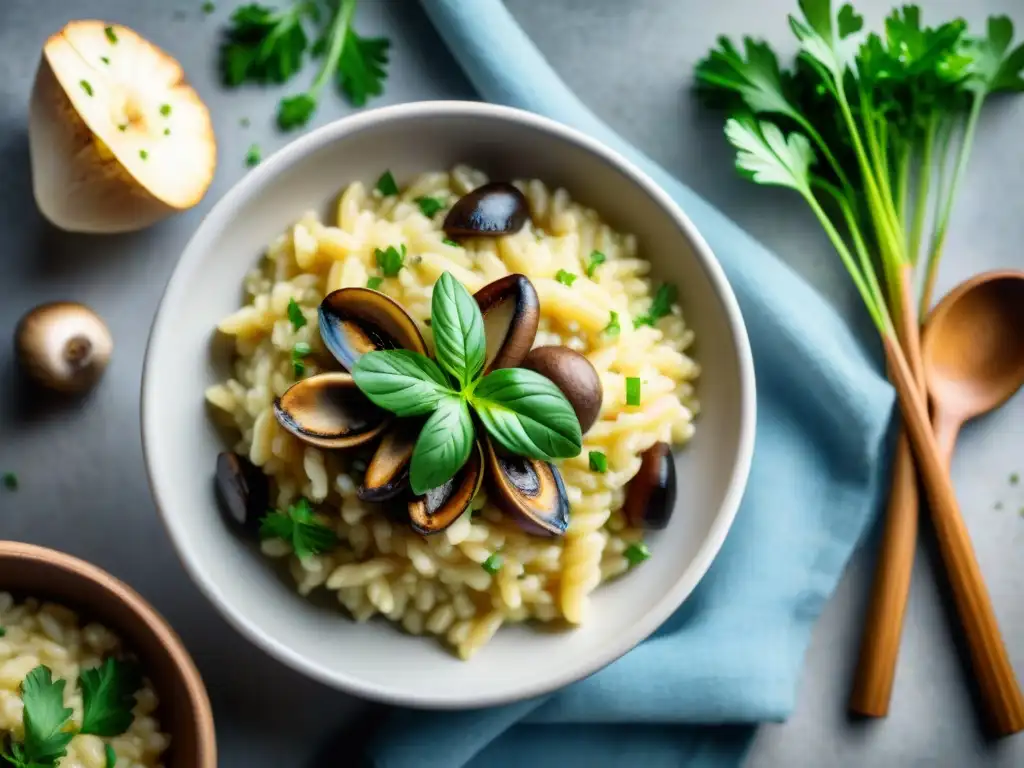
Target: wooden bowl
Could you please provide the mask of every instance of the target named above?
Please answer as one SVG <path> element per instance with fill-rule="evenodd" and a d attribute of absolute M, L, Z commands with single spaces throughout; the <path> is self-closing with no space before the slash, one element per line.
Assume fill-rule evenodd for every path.
<path fill-rule="evenodd" d="M 99 568 L 62 552 L 23 543 L 0 541 L 0 589 L 14 593 L 16 598 L 33 597 L 58 603 L 79 612 L 84 622 L 97 621 L 118 635 L 127 649 L 138 656 L 160 702 L 158 717 L 162 730 L 171 735 L 171 746 L 163 761 L 167 768 L 217 768 L 216 744 L 212 710 L 204 684 L 194 663 L 177 635 L 155 609 L 130 587 Z"/>

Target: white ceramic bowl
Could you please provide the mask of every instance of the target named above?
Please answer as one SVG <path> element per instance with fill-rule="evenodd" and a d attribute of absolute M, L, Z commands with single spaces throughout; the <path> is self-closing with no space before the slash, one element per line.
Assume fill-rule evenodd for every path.
<path fill-rule="evenodd" d="M 166 289 L 149 341 L 142 393 L 142 425 L 146 461 L 155 498 L 175 547 L 192 578 L 234 626 L 272 655 L 317 680 L 371 698 L 426 707 L 461 707 L 497 704 L 543 693 L 580 679 L 619 657 L 655 630 L 693 590 L 719 550 L 738 509 L 752 456 L 755 415 L 754 377 L 748 341 L 737 303 L 718 263 L 685 214 L 653 182 L 625 159 L 580 133 L 530 113 L 472 102 L 423 102 L 366 111 L 324 127 L 296 140 L 252 171 L 214 207 L 188 245 Z M 589 620 L 577 630 L 554 633 L 525 626 L 503 628 L 470 662 L 459 661 L 431 637 L 413 637 L 384 622 L 354 623 L 337 606 L 320 607 L 300 597 L 257 550 L 226 527 L 217 509 L 211 488 L 216 454 L 226 446 L 210 423 L 202 391 L 226 372 L 228 360 L 217 359 L 212 342 L 217 321 L 240 305 L 242 279 L 269 243 L 308 208 L 327 210 L 345 184 L 358 179 L 371 184 L 385 168 L 402 180 L 424 170 L 447 169 L 460 161 L 482 168 L 494 178 L 539 178 L 599 211 L 612 226 L 635 234 L 656 275 L 677 285 L 685 316 L 697 333 L 702 408 L 695 440 L 677 455 L 678 506 L 667 529 L 648 538 L 654 557 L 630 574 L 597 590 Z"/>

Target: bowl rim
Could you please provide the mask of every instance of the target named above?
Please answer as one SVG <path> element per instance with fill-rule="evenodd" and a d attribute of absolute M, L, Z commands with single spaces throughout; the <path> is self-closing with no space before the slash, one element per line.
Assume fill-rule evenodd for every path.
<path fill-rule="evenodd" d="M 500 705 L 548 693 L 584 678 L 616 660 L 652 634 L 683 603 L 704 576 L 720 550 L 739 510 L 752 464 L 756 421 L 756 398 L 753 356 L 739 304 L 722 268 L 706 241 L 677 203 L 638 166 L 598 140 L 554 120 L 520 109 L 483 102 L 449 100 L 412 102 L 366 110 L 326 124 L 282 147 L 236 184 L 216 202 L 187 243 L 161 297 L 146 346 L 140 403 L 143 454 L 150 487 L 161 519 L 182 564 L 202 593 L 212 602 L 231 625 L 266 653 L 310 678 L 361 697 L 392 704 L 435 709 L 454 709 Z M 513 122 L 581 148 L 600 161 L 617 169 L 646 193 L 685 234 L 723 307 L 738 361 L 740 400 L 740 422 L 738 446 L 724 499 L 700 548 L 682 577 L 655 602 L 642 619 L 613 638 L 596 653 L 589 654 L 543 683 L 506 686 L 500 691 L 453 695 L 449 691 L 411 695 L 399 687 L 372 683 L 307 659 L 303 654 L 267 635 L 226 597 L 188 546 L 168 509 L 175 482 L 154 465 L 148 442 L 159 432 L 159 411 L 154 392 L 155 341 L 173 325 L 168 299 L 207 250 L 207 240 L 231 221 L 240 207 L 278 175 L 302 157 L 326 145 L 378 124 L 422 117 L 489 118 Z"/>
<path fill-rule="evenodd" d="M 201 762 L 195 768 L 215 768 L 217 764 L 216 738 L 212 706 L 203 680 L 192 658 L 181 639 L 166 620 L 149 602 L 130 586 L 98 566 L 59 550 L 16 541 L 0 541 L 0 558 L 24 562 L 35 562 L 64 572 L 75 578 L 90 582 L 101 589 L 109 598 L 125 605 L 156 638 L 158 642 L 182 677 L 186 689 L 196 735 L 196 742 L 201 754 Z M 111 627 L 116 633 L 121 633 L 120 627 Z"/>

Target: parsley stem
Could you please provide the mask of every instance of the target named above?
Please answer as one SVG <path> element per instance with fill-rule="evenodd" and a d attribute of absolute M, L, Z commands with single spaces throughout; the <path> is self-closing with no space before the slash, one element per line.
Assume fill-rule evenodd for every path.
<path fill-rule="evenodd" d="M 334 76 L 342 55 L 356 6 L 358 0 L 342 0 L 331 26 L 328 49 L 325 53 L 324 64 L 317 77 L 307 92 L 311 96 L 317 96 L 322 89 Z"/>
<path fill-rule="evenodd" d="M 916 265 L 919 259 L 923 231 L 928 201 L 931 185 L 932 165 L 936 135 L 939 124 L 939 111 L 933 110 L 926 130 L 920 167 L 917 192 L 915 202 L 915 208 L 908 247 L 908 255 L 911 263 Z"/>
<path fill-rule="evenodd" d="M 897 183 L 896 188 L 896 206 L 897 216 L 904 234 L 904 249 L 905 261 L 912 262 L 913 256 L 909 250 L 909 244 L 910 231 L 907 225 L 907 210 L 910 176 L 910 167 L 911 153 L 909 145 L 900 142 L 896 150 Z"/>

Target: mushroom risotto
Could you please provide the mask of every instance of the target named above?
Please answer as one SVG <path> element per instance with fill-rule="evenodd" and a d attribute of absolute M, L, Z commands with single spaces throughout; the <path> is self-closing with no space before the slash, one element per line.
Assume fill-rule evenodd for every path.
<path fill-rule="evenodd" d="M 675 472 L 671 449 L 690 440 L 697 406 L 693 387 L 700 368 L 687 354 L 693 339 L 675 302 L 675 287 L 654 284 L 633 236 L 616 232 L 562 189 L 551 191 L 540 181 L 490 182 L 478 171 L 458 166 L 450 172 L 424 173 L 402 187 L 385 171 L 372 190 L 358 181 L 345 188 L 328 223 L 310 211 L 275 241 L 245 282 L 247 303 L 218 326 L 236 345 L 232 376 L 205 392 L 214 415 L 239 435 L 233 450 L 218 457 L 216 485 L 223 508 L 240 529 L 259 533 L 263 554 L 286 561 L 302 595 L 329 589 L 358 622 L 380 613 L 412 634 L 435 634 L 467 659 L 505 623 L 532 620 L 579 625 L 586 619 L 592 590 L 650 557 L 642 530 L 666 526 L 675 504 Z"/>

